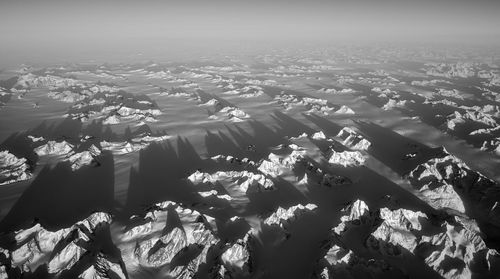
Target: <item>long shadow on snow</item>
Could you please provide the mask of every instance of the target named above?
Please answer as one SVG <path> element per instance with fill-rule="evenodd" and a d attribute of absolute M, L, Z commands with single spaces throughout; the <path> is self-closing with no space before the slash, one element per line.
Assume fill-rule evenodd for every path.
<path fill-rule="evenodd" d="M 431 148 L 419 142 L 406 137 L 392 130 L 373 123 L 357 121 L 356 124 L 363 135 L 372 143 L 368 152 L 373 156 L 389 167 L 397 173 L 402 176 L 406 174 L 420 164 L 436 156 L 441 152 L 441 148 Z M 414 158 L 408 159 L 404 157 L 412 152 L 415 156 Z"/>
<path fill-rule="evenodd" d="M 216 209 L 209 209 L 211 204 L 217 205 L 208 198 L 202 198 L 197 192 L 208 190 L 194 185 L 186 178 L 198 170 L 204 171 L 214 169 L 215 162 L 209 159 L 202 159 L 188 140 L 184 138 L 179 137 L 175 140 L 177 148 L 174 147 L 173 140 L 169 140 L 163 143 L 153 143 L 147 148 L 140 151 L 139 158 L 139 166 L 136 168 L 132 167 L 130 174 L 130 181 L 125 209 L 122 217 L 127 217 L 134 214 L 143 214 L 149 207 L 155 203 L 165 201 L 173 201 L 216 217 L 220 215 L 226 218 L 228 214 L 232 216 L 232 211 L 228 212 L 222 212 Z M 222 194 L 226 193 L 218 191 Z"/>
<path fill-rule="evenodd" d="M 114 161 L 111 152 L 103 152 L 99 159 L 101 164 L 98 168 L 85 166 L 73 172 L 68 162 L 61 162 L 52 168 L 45 166 L 29 187 L 24 192 L 0 224 L 0 231 L 9 231 L 20 228 L 36 219 L 47 229 L 57 229 L 70 226 L 76 222 L 85 218 L 93 212 L 97 211 L 114 212 Z"/>

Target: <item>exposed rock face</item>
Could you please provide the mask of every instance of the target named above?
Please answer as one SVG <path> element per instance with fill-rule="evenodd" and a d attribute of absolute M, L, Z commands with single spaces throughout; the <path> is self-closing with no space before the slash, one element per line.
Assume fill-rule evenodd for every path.
<path fill-rule="evenodd" d="M 250 241 L 252 237 L 251 232 L 248 232 L 243 239 L 239 239 L 226 250 L 222 253 L 221 258 L 225 269 L 229 272 L 233 274 L 239 274 L 248 276 L 250 271 L 251 264 Z"/>
<path fill-rule="evenodd" d="M 465 208 L 459 194 L 456 192 L 452 185 L 446 184 L 441 185 L 436 187 L 429 185 L 425 185 L 421 188 L 419 190 L 422 195 L 427 202 L 433 207 L 437 209 L 449 209 L 454 210 L 458 212 L 465 213 Z"/>
<path fill-rule="evenodd" d="M 366 221 L 370 216 L 370 211 L 368 205 L 364 201 L 360 200 L 356 200 L 341 210 L 343 214 L 340 219 L 340 223 L 335 227 L 333 228 L 333 232 L 338 235 L 342 235 L 348 228 L 349 225 L 354 224 L 359 224 Z"/>
<path fill-rule="evenodd" d="M 396 108 L 404 108 L 406 104 L 406 100 L 398 100 L 400 101 L 393 99 L 389 99 L 387 103 L 381 108 L 384 110 L 390 110 Z"/>
<path fill-rule="evenodd" d="M 448 115 L 447 120 L 447 127 L 451 130 L 455 130 L 457 126 L 462 125 L 468 122 L 473 122 L 483 124 L 488 126 L 494 128 L 498 126 L 498 124 L 494 117 L 498 117 L 499 116 L 493 115 L 489 112 L 486 112 L 479 107 L 471 108 L 465 107 L 466 111 L 463 113 L 456 111 L 452 114 Z"/>
<path fill-rule="evenodd" d="M 228 172 L 218 172 L 213 175 L 212 183 L 219 180 L 228 179 L 238 184 L 242 192 L 247 192 L 250 188 L 258 191 L 269 190 L 274 190 L 274 183 L 269 179 L 262 174 L 245 171 L 232 171 Z M 242 181 L 242 183 L 239 182 Z"/>
<path fill-rule="evenodd" d="M 213 79 L 212 82 L 217 83 L 217 87 L 222 88 L 225 90 L 224 94 L 231 95 L 238 95 L 243 98 L 251 98 L 260 96 L 264 93 L 263 89 L 260 85 L 266 84 L 269 85 L 269 83 L 264 81 L 254 80 L 247 80 L 242 82 L 231 79 L 219 78 L 221 79 Z"/>
<path fill-rule="evenodd" d="M 341 138 L 343 142 L 341 143 L 348 147 L 354 150 L 366 150 L 370 147 L 371 143 L 353 129 L 354 128 L 348 127 L 344 127 L 337 135 L 337 137 Z"/>
<path fill-rule="evenodd" d="M 326 255 L 325 258 L 330 265 L 333 266 L 340 264 L 348 264 L 350 260 L 351 257 L 353 257 L 353 252 L 349 250 L 342 248 L 337 245 L 334 245 L 328 250 Z"/>
<path fill-rule="evenodd" d="M 168 267 L 168 271 L 169 275 L 177 278 L 192 278 L 198 270 L 199 266 L 207 261 L 207 256 L 209 249 L 219 242 L 218 238 L 213 233 L 216 229 L 213 219 L 194 210 L 184 208 L 173 202 L 164 202 L 158 204 L 151 210 L 147 213 L 140 224 L 124 231 L 119 247 L 122 252 L 123 257 L 126 258 L 127 270 L 132 271 L 139 267 Z M 193 251 L 197 251 L 196 257 L 190 259 L 188 262 L 177 265 L 171 265 L 173 260 L 184 255 L 187 255 Z M 181 220 L 180 224 L 175 220 Z"/>
<path fill-rule="evenodd" d="M 102 249 L 96 243 L 96 238 L 103 234 L 107 234 L 105 229 L 111 222 L 111 217 L 108 213 L 98 212 L 68 228 L 64 228 L 56 231 L 48 231 L 39 224 L 34 225 L 30 228 L 15 232 L 14 238 L 17 244 L 15 249 L 11 253 L 11 269 L 18 269 L 22 272 L 32 272 L 42 265 L 46 265 L 48 273 L 56 277 L 63 276 L 67 276 L 79 271 L 82 265 L 89 267 L 78 276 L 82 278 L 126 278 L 126 273 L 121 264 L 119 259 L 114 256 L 94 251 Z"/>
<path fill-rule="evenodd" d="M 101 141 L 100 144 L 103 150 L 107 150 L 113 152 L 114 154 L 121 155 L 139 151 L 148 147 L 151 143 L 165 141 L 171 137 L 167 135 L 159 136 L 152 136 L 148 134 L 142 134 L 130 140 L 131 141 L 115 142 Z"/>
<path fill-rule="evenodd" d="M 287 170 L 293 169 L 297 163 L 302 161 L 306 153 L 304 149 L 294 144 L 292 144 L 287 146 L 288 150 L 291 150 L 291 152 L 281 155 L 277 155 L 273 153 L 270 153 L 267 160 L 261 160 L 258 170 L 265 174 L 269 175 L 273 177 L 277 177 Z"/>
<path fill-rule="evenodd" d="M 97 162 L 97 157 L 102 154 L 101 153 L 101 149 L 100 151 L 95 145 L 91 145 L 88 150 L 87 150 L 70 155 L 67 159 L 71 164 L 72 170 L 76 170 L 79 169 L 84 166 L 89 166 Z"/>
<path fill-rule="evenodd" d="M 368 259 L 357 256 L 350 250 L 334 244 L 327 252 L 324 258 L 327 264 L 322 271 L 319 277 L 322 279 L 337 278 L 383 278 L 387 276 L 391 278 L 399 278 L 405 275 L 403 272 L 392 266 L 383 260 L 377 259 Z"/>
<path fill-rule="evenodd" d="M 215 190 L 209 190 L 211 191 L 199 192 L 200 196 L 205 197 L 203 198 L 211 197 L 215 197 L 218 199 L 225 200 L 229 201 L 232 200 L 232 197 L 226 194 L 221 195 Z"/>
<path fill-rule="evenodd" d="M 400 256 L 404 253 L 411 253 L 422 259 L 427 265 L 446 278 L 469 278 L 480 274 L 485 275 L 490 273 L 490 264 L 479 264 L 497 260 L 496 256 L 492 257 L 487 255 L 496 255 L 496 251 L 488 248 L 482 239 L 482 235 L 475 221 L 456 216 L 447 221 L 429 220 L 428 216 L 422 212 L 403 209 L 391 210 L 385 207 L 378 210 L 378 216 L 371 213 L 365 203 L 359 200 L 349 206 L 345 215 L 341 217 L 341 223 L 332 230 L 341 237 L 346 230 L 346 224 L 360 224 L 367 221 L 377 225 L 366 241 L 366 246 L 371 250 L 376 251 L 385 256 Z M 339 249 L 334 246 L 327 256 L 332 253 L 335 257 L 331 256 L 330 264 L 345 261 L 350 254 L 345 252 L 339 257 L 338 253 Z M 456 263 L 451 266 L 450 261 Z M 435 228 L 429 230 L 429 226 Z"/>
<path fill-rule="evenodd" d="M 267 175 L 273 177 L 278 177 L 284 175 L 294 175 L 293 171 L 297 168 L 305 170 L 305 174 L 299 182 L 297 183 L 305 185 L 310 183 L 322 185 L 328 187 L 351 184 L 353 182 L 347 177 L 330 173 L 324 173 L 321 167 L 311 162 L 307 156 L 306 157 L 307 152 L 304 148 L 294 144 L 282 144 L 273 148 L 279 155 L 272 153 L 269 154 L 267 159 L 260 160 L 258 170 Z M 308 134 L 304 133 L 300 136 L 290 138 L 290 140 L 295 140 L 308 138 Z M 322 137 L 321 133 L 318 137 Z M 296 177 L 297 181 L 300 178 Z"/>
<path fill-rule="evenodd" d="M 21 268 L 22 270 L 29 271 L 33 271 L 41 264 L 40 262 L 44 256 L 52 252 L 57 244 L 68 235 L 71 229 L 64 229 L 54 232 L 47 231 L 38 224 L 33 227 L 18 233 L 15 237 L 17 243 L 25 243 L 23 245 L 12 252 L 12 266 Z M 67 265 L 69 269 L 80 257 L 80 250 L 75 244 L 71 242 L 59 256 L 48 262 L 49 266 L 51 267 L 49 272 L 54 273 L 60 271 Z M 69 255 L 68 260 L 62 261 L 61 255 L 65 254 Z M 58 267 L 55 265 L 60 264 Z M 73 261 L 71 261 L 73 255 Z"/>
<path fill-rule="evenodd" d="M 73 151 L 74 145 L 71 144 L 65 141 L 58 142 L 52 140 L 34 149 L 34 151 L 38 156 L 51 155 L 67 155 L 69 154 Z"/>
<path fill-rule="evenodd" d="M 370 247 L 375 247 L 382 253 L 388 255 L 396 255 L 402 253 L 395 247 L 401 247 L 409 251 L 414 251 L 414 250 L 418 244 L 418 239 L 413 232 L 419 232 L 422 228 L 420 218 L 427 219 L 427 216 L 423 213 L 418 211 L 416 212 L 404 209 L 400 209 L 392 211 L 387 208 L 380 208 L 379 218 L 383 221 L 372 234 L 367 242 Z M 386 246 L 385 243 L 389 243 L 394 246 Z"/>
<path fill-rule="evenodd" d="M 314 133 L 311 137 L 312 139 L 319 140 L 326 140 L 326 138 L 325 134 L 321 131 Z"/>
<path fill-rule="evenodd" d="M 355 114 L 355 113 L 352 109 L 345 105 L 344 105 L 342 106 L 341 106 L 339 110 L 335 111 L 335 114 Z"/>
<path fill-rule="evenodd" d="M 271 226 L 278 226 L 286 230 L 286 227 L 297 218 L 304 214 L 308 212 L 314 211 L 318 206 L 314 204 L 307 204 L 305 205 L 299 204 L 288 208 L 284 208 L 280 207 L 267 218 L 264 220 L 264 224 Z"/>
<path fill-rule="evenodd" d="M 325 99 L 313 98 L 304 97 L 299 103 L 300 105 L 304 105 L 308 109 L 307 113 L 320 113 L 326 115 L 328 115 L 331 110 L 335 109 L 328 104 L 328 100 Z"/>
<path fill-rule="evenodd" d="M 154 238 L 141 242 L 134 251 L 135 258 L 136 256 L 141 266 L 158 267 L 169 263 L 178 252 L 187 246 L 187 238 L 183 229 L 176 227 L 169 232 L 163 235 L 159 238 Z"/>
<path fill-rule="evenodd" d="M 331 164 L 336 164 L 341 165 L 345 167 L 352 166 L 359 166 L 363 165 L 366 159 L 365 156 L 358 151 L 349 151 L 337 152 L 333 150 L 332 151 L 331 155 L 328 161 Z"/>
<path fill-rule="evenodd" d="M 242 119 L 250 118 L 250 116 L 239 108 L 226 106 L 219 111 L 224 114 L 231 120 L 235 122 L 240 122 L 244 120 Z"/>
<path fill-rule="evenodd" d="M 34 143 L 40 142 L 44 142 L 45 140 L 45 138 L 41 136 L 40 137 L 32 136 L 33 135 L 28 135 L 28 138 Z"/>
<path fill-rule="evenodd" d="M 98 159 L 97 159 L 101 154 L 101 150 L 96 146 L 92 144 L 88 149 L 78 152 L 76 146 L 65 141 L 58 142 L 52 140 L 34 149 L 35 153 L 40 156 L 63 156 L 62 161 L 68 161 L 71 165 L 73 171 L 77 170 L 84 166 L 97 165 Z"/>
<path fill-rule="evenodd" d="M 493 152 L 498 155 L 500 155 L 500 138 L 495 138 L 495 139 L 484 141 L 482 146 L 481 149 L 481 150 L 485 151 L 489 151 Z"/>
<path fill-rule="evenodd" d="M 307 113 L 316 113 L 326 115 L 328 115 L 334 108 L 329 105 L 327 100 L 323 99 L 306 97 L 300 97 L 295 95 L 289 94 L 285 94 L 283 91 L 280 95 L 276 95 L 274 99 L 276 103 L 280 104 L 282 106 L 287 110 L 289 110 L 297 106 L 305 106 L 307 110 Z"/>
<path fill-rule="evenodd" d="M 429 249 L 433 248 L 432 253 L 425 258 L 425 262 L 445 278 L 469 278 L 473 276 L 473 265 L 478 262 L 488 262 L 485 256 L 491 251 L 486 246 L 480 235 L 480 231 L 475 222 L 455 217 L 457 223 L 453 225 L 447 222 L 442 225 L 446 230 L 445 232 L 431 236 L 423 236 L 420 243 Z M 445 263 L 451 259 L 462 263 L 451 268 L 447 267 Z M 483 272 L 487 272 L 489 268 L 487 266 L 485 269 L 476 271 Z"/>
<path fill-rule="evenodd" d="M 248 114 L 239 108 L 232 105 L 228 103 L 218 99 L 213 98 L 199 105 L 201 106 L 212 107 L 212 111 L 209 111 L 209 118 L 213 119 L 217 119 L 222 116 L 228 120 L 234 122 L 241 122 L 251 117 Z"/>
<path fill-rule="evenodd" d="M 486 216 L 475 216 L 475 218 L 481 218 L 491 216 L 493 211 L 498 210 L 494 206 L 499 196 L 500 190 L 499 185 L 492 180 L 475 171 L 471 170 L 465 163 L 456 157 L 450 154 L 444 148 L 440 156 L 433 158 L 418 166 L 410 172 L 408 177 L 413 186 L 419 190 L 423 195 L 425 200 L 433 207 L 437 209 L 446 209 L 461 212 L 465 212 L 463 199 L 473 203 L 474 208 Z M 499 218 L 490 218 L 488 221 L 500 227 L 500 222 Z"/>
<path fill-rule="evenodd" d="M 238 188 L 243 192 L 253 191 L 257 191 L 274 190 L 274 183 L 268 178 L 263 174 L 251 172 L 246 170 L 244 171 L 219 171 L 215 173 L 211 174 L 206 173 L 202 173 L 198 171 L 189 176 L 188 179 L 195 184 L 204 183 L 209 183 L 214 184 L 218 181 L 225 181 L 229 183 L 238 185 Z"/>
<path fill-rule="evenodd" d="M 211 158 L 211 159 L 218 163 L 223 163 L 223 162 L 231 164 L 235 164 L 240 165 L 244 167 L 252 167 L 256 165 L 257 164 L 253 161 L 247 158 L 240 159 L 229 155 L 217 155 L 212 157 Z"/>
<path fill-rule="evenodd" d="M 469 133 L 469 135 L 486 135 L 495 133 L 499 131 L 500 131 L 500 126 L 496 126 L 498 127 L 490 128 L 483 128 L 475 130 Z"/>
<path fill-rule="evenodd" d="M 0 185 L 3 185 L 25 180 L 30 179 L 32 175 L 28 164 L 26 158 L 19 158 L 12 154 L 8 151 L 0 151 Z"/>
<path fill-rule="evenodd" d="M 126 274 L 123 269 L 121 265 L 117 263 L 111 262 L 105 258 L 105 256 L 101 253 L 97 254 L 97 259 L 94 265 L 92 265 L 81 274 L 78 278 L 87 279 L 104 279 L 111 278 L 111 274 L 115 274 L 118 278 L 127 278 Z"/>
<path fill-rule="evenodd" d="M 157 116 L 162 114 L 161 110 L 150 99 L 143 95 L 133 95 L 120 90 L 116 92 L 102 93 L 97 93 L 90 98 L 86 98 L 72 105 L 67 114 L 68 117 L 85 122 L 92 119 L 102 119 L 103 123 L 112 125 L 127 121 L 144 122 L 157 122 Z"/>
<path fill-rule="evenodd" d="M 50 90 L 48 94 L 49 97 L 59 101 L 72 103 L 81 101 L 87 98 L 90 98 L 97 93 L 106 92 L 114 92 L 118 91 L 118 88 L 104 84 L 78 80 L 76 79 L 57 76 L 48 74 L 49 75 L 36 75 L 32 73 L 28 73 L 18 77 L 17 83 L 13 87 L 16 91 L 27 90 L 34 88 L 46 88 Z"/>
<path fill-rule="evenodd" d="M 191 174 L 187 179 L 193 183 L 194 184 L 207 183 L 211 183 L 212 179 L 213 180 L 211 175 L 207 173 L 201 172 L 198 169 L 197 171 Z"/>

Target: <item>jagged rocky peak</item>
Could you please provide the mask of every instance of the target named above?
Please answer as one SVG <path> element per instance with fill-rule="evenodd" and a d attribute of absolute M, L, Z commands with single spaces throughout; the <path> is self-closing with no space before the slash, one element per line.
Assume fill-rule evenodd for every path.
<path fill-rule="evenodd" d="M 483 239 L 483 235 L 474 220 L 456 216 L 450 217 L 445 220 L 433 216 L 429 217 L 425 213 L 401 208 L 392 210 L 387 208 L 374 209 L 370 210 L 364 201 L 356 200 L 343 209 L 344 214 L 340 219 L 341 223 L 332 229 L 335 236 L 342 238 L 350 226 L 364 224 L 371 226 L 372 230 L 370 236 L 366 239 L 365 246 L 372 251 L 380 254 L 384 257 L 405 257 L 409 254 L 417 256 L 427 265 L 445 278 L 470 278 L 476 276 L 490 276 L 494 271 L 490 269 L 500 258 L 496 250 L 488 248 Z M 352 261 L 354 255 L 347 249 L 334 245 L 327 254 L 325 258 L 329 264 L 325 272 L 332 273 L 332 267 L 341 264 Z M 450 260 L 456 264 L 449 265 Z"/>
<path fill-rule="evenodd" d="M 70 155 L 67 159 L 70 163 L 73 171 L 79 169 L 84 166 L 96 165 L 97 166 L 99 165 L 97 157 L 101 154 L 101 150 L 99 148 L 92 144 L 88 149 L 81 152 L 77 152 Z"/>
<path fill-rule="evenodd" d="M 337 114 L 346 114 L 351 115 L 355 114 L 354 110 L 353 110 L 349 107 L 345 105 L 343 105 L 336 111 L 334 112 Z"/>
<path fill-rule="evenodd" d="M 419 211 L 415 212 L 410 210 L 403 209 L 391 210 L 387 208 L 381 208 L 379 212 L 379 218 L 383 221 L 372 234 L 367 241 L 367 245 L 387 255 L 393 255 L 402 253 L 397 247 L 401 247 L 409 251 L 413 251 L 418 244 L 418 239 L 414 232 L 423 230 L 422 229 L 421 219 L 427 219 L 427 216 L 423 213 Z M 384 245 L 386 243 L 390 243 L 390 246 Z"/>
<path fill-rule="evenodd" d="M 80 274 L 79 278 L 86 279 L 106 279 L 114 277 L 115 278 L 119 278 L 126 279 L 127 277 L 126 272 L 119 263 L 112 262 L 107 259 L 102 253 L 98 253 L 96 262 L 88 268 L 81 274 Z M 113 275 L 110 274 L 115 274 Z"/>
<path fill-rule="evenodd" d="M 432 220 L 424 213 L 401 208 L 401 209 L 392 210 L 382 207 L 379 211 L 379 224 L 366 241 L 366 246 L 373 251 L 377 251 L 384 256 L 399 257 L 406 253 L 415 255 L 422 259 L 426 264 L 445 278 L 473 278 L 477 276 L 491 276 L 490 264 L 500 259 L 497 251 L 487 247 L 483 239 L 483 235 L 474 220 L 456 216 L 451 217 L 444 221 L 434 219 Z"/>
<path fill-rule="evenodd" d="M 500 155 L 500 137 L 495 138 L 490 140 L 485 140 L 482 145 L 481 148 L 482 152 L 483 151 L 491 152 L 497 155 Z M 500 127 L 499 125 L 498 127 Z"/>
<path fill-rule="evenodd" d="M 411 171 L 409 177 L 412 178 L 421 180 L 427 177 L 434 177 L 439 180 L 452 180 L 455 178 L 463 178 L 467 173 L 470 169 L 463 161 L 451 154 L 442 146 L 442 151 L 434 158 L 432 158 L 426 162 L 421 164 Z"/>
<path fill-rule="evenodd" d="M 337 245 L 333 245 L 327 252 L 325 256 L 325 258 L 330 265 L 333 266 L 340 264 L 348 264 L 350 260 L 353 256 L 353 252 L 351 250 L 345 249 Z"/>
<path fill-rule="evenodd" d="M 156 238 L 152 238 L 148 240 L 137 242 L 137 246 L 134 251 L 134 255 L 139 264 L 139 265 L 147 267 L 160 267 L 170 262 L 177 253 L 186 247 L 187 247 L 188 243 L 186 234 L 182 228 L 176 227 Z"/>
<path fill-rule="evenodd" d="M 283 107 L 287 110 L 290 110 L 298 106 L 302 106 L 307 109 L 306 113 L 310 114 L 311 113 L 315 113 L 319 114 L 328 115 L 334 108 L 327 102 L 329 101 L 325 99 L 306 97 L 301 97 L 296 95 L 288 94 L 284 93 L 286 92 L 281 92 L 281 94 L 274 97 L 274 101 Z"/>
<path fill-rule="evenodd" d="M 436 209 L 442 209 L 449 210 L 461 213 L 465 213 L 464 201 L 468 201 L 474 209 L 489 217 L 493 217 L 488 221 L 500 227 L 500 218 L 495 218 L 493 212 L 499 210 L 495 205 L 498 200 L 500 191 L 500 185 L 496 182 L 490 179 L 478 172 L 471 169 L 460 159 L 451 154 L 443 147 L 442 152 L 437 156 L 419 165 L 409 173 L 408 177 L 411 183 L 422 195 L 424 200 Z M 478 215 L 473 218 L 479 218 L 482 216 Z"/>
<path fill-rule="evenodd" d="M 230 245 L 221 255 L 221 259 L 224 265 L 225 273 L 234 274 L 244 275 L 248 276 L 251 270 L 252 265 L 251 246 L 251 241 L 253 236 L 252 231 L 248 231 L 243 238 L 238 240 Z"/>
<path fill-rule="evenodd" d="M 38 156 L 63 156 L 62 161 L 68 161 L 71 165 L 73 171 L 77 170 L 84 166 L 99 166 L 98 158 L 101 154 L 101 150 L 97 146 L 93 144 L 85 150 L 77 152 L 78 148 L 76 145 L 69 143 L 65 140 L 61 141 L 49 140 L 45 142 L 45 139 L 32 137 L 30 138 L 36 143 L 44 143 L 33 149 Z M 82 141 L 85 141 L 84 138 L 82 138 Z"/>
<path fill-rule="evenodd" d="M 345 167 L 349 167 L 360 166 L 364 165 L 366 158 L 361 152 L 357 151 L 348 151 L 338 152 L 334 150 L 331 150 L 331 153 L 329 158 L 328 161 L 330 164 L 334 164 L 341 165 Z"/>
<path fill-rule="evenodd" d="M 115 92 L 101 92 L 72 105 L 66 114 L 69 118 L 85 122 L 89 120 L 101 120 L 103 124 L 107 124 L 111 125 L 126 122 L 134 121 L 139 123 L 150 122 L 154 122 L 158 121 L 157 117 L 162 114 L 156 103 L 152 101 L 145 95 L 130 94 L 124 91 L 119 91 Z"/>
<path fill-rule="evenodd" d="M 18 158 L 13 154 L 6 150 L 0 152 L 0 185 L 4 185 L 16 182 L 30 179 L 32 176 L 32 174 L 26 158 Z"/>
<path fill-rule="evenodd" d="M 498 253 L 496 250 L 488 248 L 482 239 L 482 235 L 476 223 L 472 220 L 459 217 L 454 217 L 454 222 L 445 221 L 442 225 L 444 232 L 429 236 L 423 236 L 419 244 L 433 252 L 427 252 L 425 259 L 425 263 L 435 270 L 445 278 L 468 278 L 487 275 L 491 276 L 490 268 L 492 263 L 499 260 Z M 449 268 L 446 264 L 450 259 L 460 263 Z M 487 263 L 482 265 L 478 263 Z"/>
<path fill-rule="evenodd" d="M 99 142 L 103 150 L 107 150 L 113 152 L 113 154 L 120 155 L 136 152 L 146 148 L 151 144 L 155 142 L 161 142 L 167 140 L 172 137 L 168 135 L 160 135 L 154 136 L 149 133 L 144 133 L 138 135 L 131 139 L 127 141 L 106 141 L 106 140 Z"/>
<path fill-rule="evenodd" d="M 264 224 L 271 226 L 278 226 L 285 229 L 290 223 L 304 214 L 308 212 L 313 212 L 318 206 L 314 204 L 310 203 L 305 205 L 299 204 L 288 208 L 278 207 L 276 211 L 275 211 L 268 217 L 264 220 Z"/>
<path fill-rule="evenodd" d="M 274 190 L 275 188 L 274 183 L 271 179 L 267 178 L 265 174 L 257 172 L 247 171 L 248 170 L 240 171 L 218 171 L 212 174 L 201 172 L 198 170 L 191 175 L 187 177 L 189 181 L 196 185 L 201 184 L 209 184 L 213 185 L 218 182 L 225 183 L 233 184 L 237 184 L 239 189 L 240 190 L 245 193 L 249 191 L 257 191 L 255 192 Z"/>
<path fill-rule="evenodd" d="M 371 143 L 360 134 L 353 129 L 355 128 L 349 127 L 344 127 L 336 136 L 342 140 L 342 144 L 354 150 L 367 150 L 371 145 Z"/>
<path fill-rule="evenodd" d="M 68 142 L 64 140 L 59 142 L 52 140 L 51 140 L 35 148 L 34 151 L 38 156 L 51 155 L 68 155 L 72 150 L 73 152 L 74 145 L 69 143 Z"/>
<path fill-rule="evenodd" d="M 389 99 L 386 104 L 381 108 L 384 110 L 390 110 L 396 108 L 404 108 L 407 102 L 406 100 L 403 100 Z"/>
<path fill-rule="evenodd" d="M 324 135 L 323 131 L 321 131 L 314 133 L 311 137 L 312 139 L 319 140 L 325 140 L 327 139 L 325 133 Z"/>
<path fill-rule="evenodd" d="M 32 73 L 27 73 L 19 76 L 17 81 L 12 88 L 15 92 L 19 92 L 28 91 L 33 88 L 44 88 L 49 89 L 48 97 L 59 101 L 72 103 L 81 101 L 87 98 L 90 98 L 97 93 L 104 92 L 115 92 L 119 89 L 113 85 L 109 85 L 100 83 L 96 83 L 88 81 L 79 80 L 72 78 L 48 74 L 47 70 L 45 75 L 36 75 Z"/>
<path fill-rule="evenodd" d="M 470 107 L 466 106 L 460 106 L 459 108 L 466 111 L 462 113 L 458 110 L 447 116 L 447 128 L 451 130 L 455 130 L 458 126 L 463 125 L 467 123 L 473 123 L 488 127 L 490 129 L 494 129 L 498 127 L 498 123 L 496 119 L 499 119 L 500 113 L 498 106 L 487 105 L 483 107 L 477 106 Z"/>
<path fill-rule="evenodd" d="M 372 217 L 371 216 L 370 210 L 367 204 L 363 201 L 358 199 L 350 203 L 340 211 L 344 214 L 340 218 L 340 222 L 337 226 L 333 228 L 333 232 L 338 235 L 342 235 L 348 228 L 348 226 L 352 224 L 357 225 L 361 224 L 362 222 L 366 222 L 367 219 Z"/>
<path fill-rule="evenodd" d="M 265 174 L 270 176 L 275 177 L 279 176 L 285 172 L 295 167 L 297 163 L 301 162 L 305 159 L 306 150 L 294 144 L 287 145 L 287 147 L 283 146 L 283 150 L 287 151 L 286 153 L 279 155 L 272 153 L 269 154 L 267 159 L 262 160 L 259 164 L 258 170 Z"/>
<path fill-rule="evenodd" d="M 351 250 L 340 246 L 335 243 L 327 252 L 324 258 L 326 263 L 318 277 L 322 279 L 337 278 L 404 278 L 406 277 L 403 271 L 391 265 L 386 261 L 382 259 L 365 258 L 358 256 Z"/>
<path fill-rule="evenodd" d="M 111 223 L 112 219 L 111 215 L 103 212 L 95 212 L 85 219 L 76 223 L 72 226 L 67 228 L 63 228 L 56 231 L 50 231 L 44 228 L 40 224 L 36 224 L 29 228 L 20 230 L 14 233 L 14 238 L 17 244 L 11 252 L 11 269 L 18 269 L 22 273 L 29 272 L 33 272 L 42 265 L 46 265 L 48 273 L 55 277 L 64 276 L 71 274 L 84 278 L 110 278 L 110 276 L 116 276 L 113 278 L 126 278 L 126 272 L 122 267 L 121 259 L 115 255 L 110 255 L 99 252 L 101 243 L 97 238 L 102 238 L 104 234 L 109 234 L 109 230 L 101 230 L 102 226 L 107 226 Z M 82 266 L 87 266 L 86 270 L 81 270 Z"/>
<path fill-rule="evenodd" d="M 217 198 L 218 199 L 230 201 L 232 200 L 232 197 L 230 195 L 226 194 L 220 194 L 215 190 L 212 190 L 208 191 L 198 192 L 199 195 L 204 198 L 213 197 Z"/>
<path fill-rule="evenodd" d="M 118 245 L 127 266 L 127 270 L 132 271 L 139 267 L 147 268 L 154 267 L 162 268 L 167 267 L 176 258 L 185 256 L 195 252 L 197 256 L 185 264 L 169 267 L 167 273 L 176 278 L 192 278 L 196 273 L 200 265 L 206 262 L 209 249 L 220 241 L 215 233 L 217 228 L 214 219 L 197 211 L 182 206 L 174 202 L 166 201 L 155 205 L 142 217 L 134 217 L 136 225 L 125 230 Z"/>
<path fill-rule="evenodd" d="M 217 156 L 212 156 L 211 159 L 218 163 L 223 163 L 223 162 L 231 164 L 236 164 L 246 166 L 255 166 L 256 164 L 255 162 L 247 158 L 242 158 L 242 159 L 229 155 L 215 155 Z"/>

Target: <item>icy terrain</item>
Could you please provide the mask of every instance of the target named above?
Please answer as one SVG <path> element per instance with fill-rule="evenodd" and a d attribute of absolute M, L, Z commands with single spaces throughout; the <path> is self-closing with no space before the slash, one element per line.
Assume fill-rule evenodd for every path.
<path fill-rule="evenodd" d="M 448 51 L 388 48 L 345 48 L 285 51 L 243 55 L 219 55 L 180 62 L 95 63 L 37 66 L 3 70 L 0 76 L 0 278 L 430 278 L 498 278 L 500 271 L 500 76 L 498 53 L 457 51 L 452 58 Z"/>

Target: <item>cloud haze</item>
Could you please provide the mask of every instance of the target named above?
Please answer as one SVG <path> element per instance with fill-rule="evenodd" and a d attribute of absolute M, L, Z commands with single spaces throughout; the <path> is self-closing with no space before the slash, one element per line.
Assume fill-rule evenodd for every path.
<path fill-rule="evenodd" d="M 170 43 L 179 45 L 182 41 L 189 42 L 196 41 L 198 47 L 206 41 L 216 44 L 232 40 L 267 41 L 293 40 L 299 42 L 316 40 L 338 42 L 356 41 L 367 42 L 440 42 L 490 44 L 499 42 L 500 10 L 500 1 L 481 0 L 477 1 L 447 0 L 429 1 L 392 0 L 272 1 L 239 1 L 217 0 L 213 1 L 191 0 L 164 0 L 127 1 L 109 0 L 99 1 L 49 0 L 45 1 L 25 0 L 5 0 L 0 3 L 0 31 L 3 37 L 0 55 L 5 56 L 15 50 L 18 54 L 29 53 L 36 49 L 41 53 L 78 51 L 82 52 L 101 49 L 110 51 L 134 46 L 138 48 L 155 44 L 164 45 Z"/>

